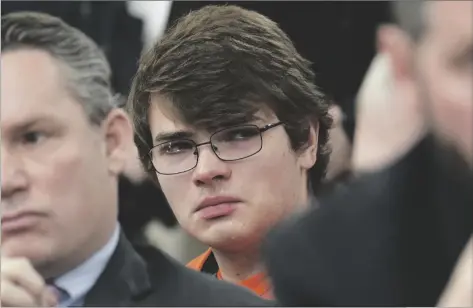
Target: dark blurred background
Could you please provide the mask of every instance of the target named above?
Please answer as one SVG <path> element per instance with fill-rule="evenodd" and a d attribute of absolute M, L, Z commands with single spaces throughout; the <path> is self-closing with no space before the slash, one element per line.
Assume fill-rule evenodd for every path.
<path fill-rule="evenodd" d="M 147 18 L 166 19 L 165 24 L 169 25 L 182 15 L 208 4 L 222 4 L 227 3 L 237 5 L 260 12 L 278 23 L 294 42 L 301 54 L 313 62 L 313 68 L 317 75 L 317 84 L 349 113 L 353 108 L 352 101 L 364 74 L 374 54 L 374 34 L 378 25 L 389 20 L 388 2 L 368 1 L 235 1 L 228 2 L 219 1 L 173 1 L 165 9 L 157 8 L 155 12 L 148 12 Z M 130 14 L 130 5 L 147 5 L 145 1 L 130 1 L 126 2 L 110 1 L 75 1 L 67 2 L 45 1 L 2 1 L 2 14 L 22 10 L 43 11 L 62 18 L 68 23 L 80 29 L 95 40 L 104 50 L 110 60 L 113 70 L 113 84 L 116 91 L 126 95 L 142 49 L 149 42 L 143 42 L 144 25 L 148 20 Z M 159 38 L 160 33 L 156 33 L 155 39 Z M 170 12 L 164 12 L 170 5 Z"/>

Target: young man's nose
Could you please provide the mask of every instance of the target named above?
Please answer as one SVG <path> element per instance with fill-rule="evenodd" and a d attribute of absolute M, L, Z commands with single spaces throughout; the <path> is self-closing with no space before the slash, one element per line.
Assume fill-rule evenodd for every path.
<path fill-rule="evenodd" d="M 198 162 L 196 167 L 193 172 L 193 180 L 196 185 L 210 184 L 215 180 L 228 179 L 231 175 L 231 169 L 228 163 L 218 158 L 218 157 L 212 149 L 211 145 L 199 147 L 198 151 Z"/>

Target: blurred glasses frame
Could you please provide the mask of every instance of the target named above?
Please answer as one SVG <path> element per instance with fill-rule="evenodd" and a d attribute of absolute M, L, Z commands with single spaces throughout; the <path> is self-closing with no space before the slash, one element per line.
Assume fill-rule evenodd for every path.
<path fill-rule="evenodd" d="M 153 170 L 162 175 L 174 175 L 184 173 L 189 171 L 195 168 L 198 164 L 199 158 L 199 154 L 198 147 L 209 144 L 214 154 L 222 161 L 236 161 L 248 158 L 255 155 L 261 151 L 263 146 L 263 138 L 262 133 L 285 123 L 280 121 L 279 122 L 268 124 L 262 127 L 258 127 L 257 125 L 249 124 L 238 125 L 224 128 L 216 131 L 212 134 L 207 142 L 197 143 L 190 139 L 180 139 L 172 141 L 168 141 L 160 143 L 154 146 L 149 150 L 148 154 L 151 164 Z M 260 145 L 257 150 L 249 154 L 242 157 L 237 158 L 233 159 L 225 159 L 221 158 L 217 152 L 218 148 L 214 144 L 212 140 L 215 136 L 229 130 L 237 129 L 239 128 L 254 128 L 259 134 Z M 193 146 L 193 154 L 196 158 L 193 166 L 182 171 L 170 173 L 165 173 L 158 171 L 153 162 L 153 157 L 152 153 L 154 149 L 163 145 L 179 141 L 185 141 L 191 143 Z"/>

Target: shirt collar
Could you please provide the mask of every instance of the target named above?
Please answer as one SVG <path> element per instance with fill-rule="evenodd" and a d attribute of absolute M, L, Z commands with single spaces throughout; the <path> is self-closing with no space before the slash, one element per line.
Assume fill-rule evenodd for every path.
<path fill-rule="evenodd" d="M 65 291 L 68 295 L 71 302 L 75 302 L 87 294 L 87 293 L 93 286 L 103 271 L 116 248 L 119 242 L 120 228 L 118 223 L 113 234 L 105 246 L 95 253 L 87 260 L 72 270 L 58 277 L 54 282 L 57 287 Z"/>

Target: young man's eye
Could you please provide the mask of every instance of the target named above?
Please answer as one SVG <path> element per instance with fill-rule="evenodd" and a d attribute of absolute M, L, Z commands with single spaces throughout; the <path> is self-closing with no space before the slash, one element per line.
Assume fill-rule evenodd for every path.
<path fill-rule="evenodd" d="M 180 153 L 194 149 L 193 148 L 193 144 L 189 142 L 181 141 L 172 141 L 174 142 L 169 142 L 159 147 L 159 153 L 162 155 L 171 154 L 175 154 Z"/>
<path fill-rule="evenodd" d="M 255 137 L 259 134 L 259 131 L 255 128 L 243 128 L 241 129 L 236 129 L 230 130 L 223 132 L 222 133 L 219 139 L 222 141 L 233 141 L 244 140 Z"/>

